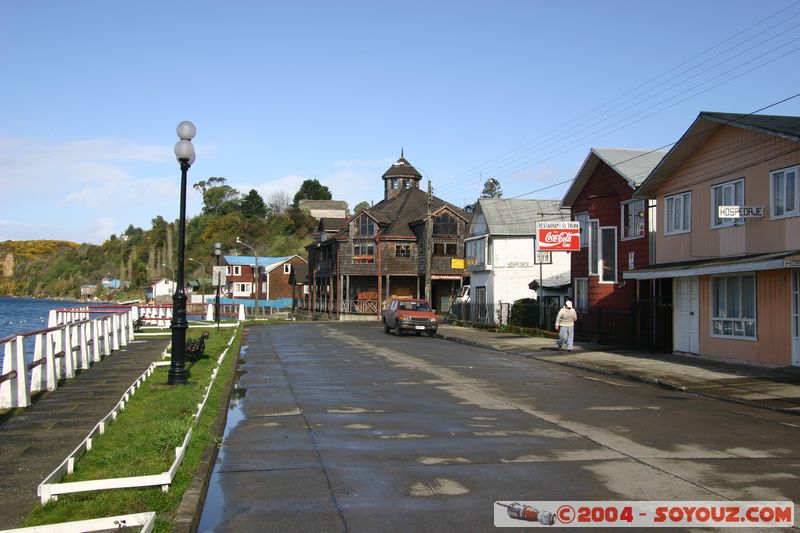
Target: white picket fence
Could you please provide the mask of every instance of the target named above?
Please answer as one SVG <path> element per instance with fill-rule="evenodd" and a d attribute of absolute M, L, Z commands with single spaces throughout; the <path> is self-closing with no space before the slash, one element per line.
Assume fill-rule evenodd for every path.
<path fill-rule="evenodd" d="M 191 439 L 196 423 L 202 413 L 221 366 L 236 337 L 236 330 L 229 339 L 225 348 L 218 357 L 203 395 L 202 401 L 197 404 L 197 409 L 193 415 L 192 422 L 180 446 L 175 448 L 175 457 L 169 468 L 165 472 L 140 476 L 67 482 L 62 481 L 63 476 L 73 473 L 75 462 L 84 454 L 91 450 L 94 439 L 103 434 L 108 424 L 114 421 L 125 408 L 126 404 L 145 380 L 152 375 L 156 367 L 169 365 L 169 362 L 154 362 L 128 389 L 114 408 L 94 427 L 83 441 L 65 458 L 63 462 L 41 482 L 37 489 L 42 504 L 58 499 L 59 494 L 154 486 L 160 486 L 163 492 L 167 492 L 181 463 Z"/>
<path fill-rule="evenodd" d="M 48 327 L 2 338 L 0 344 L 4 349 L 2 372 L 0 376 L 0 409 L 5 409 L 30 406 L 31 395 L 46 390 L 51 391 L 57 388 L 60 381 L 74 378 L 77 370 L 84 370 L 129 343 L 134 337 L 133 324 L 138 316 L 136 307 L 84 307 L 50 311 Z M 34 340 L 32 356 L 28 355 L 29 344 L 24 341 L 31 336 Z"/>

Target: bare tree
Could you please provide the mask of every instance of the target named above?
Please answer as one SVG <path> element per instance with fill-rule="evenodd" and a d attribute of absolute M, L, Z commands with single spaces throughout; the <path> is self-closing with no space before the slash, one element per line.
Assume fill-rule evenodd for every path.
<path fill-rule="evenodd" d="M 285 191 L 278 191 L 270 195 L 268 200 L 267 207 L 268 215 L 271 216 L 276 217 L 281 215 L 288 209 L 292 202 L 291 198 Z"/>

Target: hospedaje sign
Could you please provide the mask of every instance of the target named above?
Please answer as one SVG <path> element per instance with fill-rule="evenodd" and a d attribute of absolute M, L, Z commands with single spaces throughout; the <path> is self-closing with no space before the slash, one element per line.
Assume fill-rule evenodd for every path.
<path fill-rule="evenodd" d="M 764 218 L 764 206 L 718 206 L 718 218 L 722 219 L 739 218 Z"/>
<path fill-rule="evenodd" d="M 536 252 L 557 251 L 575 252 L 580 251 L 580 224 L 576 221 L 560 222 L 536 222 Z"/>

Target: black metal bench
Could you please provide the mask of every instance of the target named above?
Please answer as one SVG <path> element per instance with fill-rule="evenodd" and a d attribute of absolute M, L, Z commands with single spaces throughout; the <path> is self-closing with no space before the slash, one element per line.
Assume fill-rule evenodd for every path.
<path fill-rule="evenodd" d="M 187 339 L 186 343 L 185 352 L 187 360 L 191 361 L 195 361 L 204 356 L 205 339 L 209 338 L 209 332 L 205 331 L 200 337 Z"/>

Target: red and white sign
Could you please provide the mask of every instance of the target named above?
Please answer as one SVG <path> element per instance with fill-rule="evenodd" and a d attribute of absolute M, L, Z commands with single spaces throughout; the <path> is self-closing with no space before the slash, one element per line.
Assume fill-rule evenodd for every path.
<path fill-rule="evenodd" d="M 536 251 L 580 251 L 580 226 L 579 222 L 536 222 Z"/>

